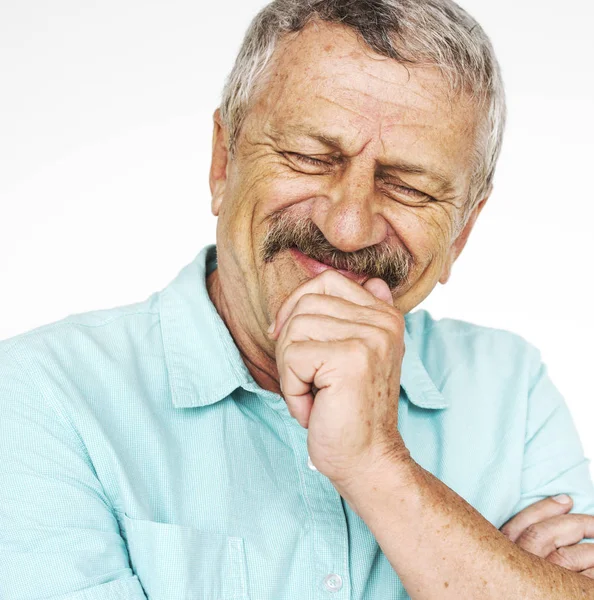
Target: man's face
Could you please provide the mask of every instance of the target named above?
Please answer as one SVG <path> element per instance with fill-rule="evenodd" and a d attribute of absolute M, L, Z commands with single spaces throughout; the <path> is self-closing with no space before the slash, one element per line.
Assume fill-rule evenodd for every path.
<path fill-rule="evenodd" d="M 283 301 L 295 288 L 325 268 L 321 263 L 329 264 L 361 283 L 370 277 L 381 276 L 392 289 L 395 305 L 406 314 L 427 296 L 439 280 L 447 280 L 449 268 L 461 250 L 472 222 L 455 242 L 457 223 L 468 195 L 475 150 L 476 109 L 462 97 L 452 102 L 436 69 L 408 68 L 371 52 L 347 27 L 316 22 L 280 44 L 267 78 L 246 115 L 233 158 L 228 157 L 223 130 L 215 136 L 211 182 L 214 215 L 219 215 L 217 237 L 219 273 L 227 302 L 266 329 Z"/>

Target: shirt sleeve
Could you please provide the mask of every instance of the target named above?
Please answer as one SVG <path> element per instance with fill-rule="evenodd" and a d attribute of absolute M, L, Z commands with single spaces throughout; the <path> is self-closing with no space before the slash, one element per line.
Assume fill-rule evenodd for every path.
<path fill-rule="evenodd" d="M 573 506 L 570 512 L 594 515 L 594 489 L 589 468 L 590 460 L 584 456 L 584 451 L 572 417 L 564 399 L 549 377 L 546 365 L 542 362 L 540 353 L 536 349 L 537 354 L 528 401 L 523 465 L 521 498 L 514 510 L 514 515 L 530 505 L 541 499 L 563 493 L 568 494 L 573 500 Z M 594 539 L 585 538 L 583 542 L 594 542 Z"/>
<path fill-rule="evenodd" d="M 0 598 L 17 600 L 146 600 L 141 584 L 130 568 L 126 545 L 120 535 L 119 527 L 81 439 L 66 417 L 44 399 L 32 381 L 9 354 L 0 349 Z"/>

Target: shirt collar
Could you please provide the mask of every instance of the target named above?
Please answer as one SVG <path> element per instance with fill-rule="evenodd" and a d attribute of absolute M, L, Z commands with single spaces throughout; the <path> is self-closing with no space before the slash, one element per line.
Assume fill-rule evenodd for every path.
<path fill-rule="evenodd" d="M 415 342 L 408 331 L 408 321 L 405 314 L 405 320 L 407 324 L 404 335 L 405 351 L 401 372 L 401 386 L 404 390 L 410 402 L 419 407 L 429 409 L 441 409 L 449 407 L 449 403 L 436 386 L 429 374 L 423 362 Z"/>
<path fill-rule="evenodd" d="M 206 277 L 216 266 L 216 246 L 208 245 L 202 249 L 194 261 L 185 267 L 170 285 L 160 293 L 160 312 L 165 358 L 173 404 L 179 408 L 211 405 L 232 393 L 236 388 L 254 381 L 243 361 L 230 333 L 209 297 L 206 285 Z"/>
<path fill-rule="evenodd" d="M 194 260 L 182 270 L 169 286 L 160 292 L 160 313 L 165 359 L 173 405 L 178 408 L 199 407 L 210 405 L 228 396 L 238 387 L 247 387 L 253 390 L 257 385 L 246 366 L 230 333 L 208 295 L 205 278 L 216 268 L 216 245 L 209 245 L 204 247 Z M 446 408 L 448 404 L 431 379 L 417 351 L 414 341 L 406 329 L 404 338 L 405 344 L 405 353 L 402 367 L 401 384 L 410 402 L 422 408 L 434 409 Z"/>

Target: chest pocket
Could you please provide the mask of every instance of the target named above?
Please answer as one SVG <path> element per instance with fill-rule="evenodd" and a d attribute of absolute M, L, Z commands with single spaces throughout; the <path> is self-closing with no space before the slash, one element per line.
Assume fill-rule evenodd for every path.
<path fill-rule="evenodd" d="M 120 513 L 119 517 L 123 537 L 127 544 L 131 567 L 138 577 L 149 600 L 248 600 L 246 566 L 243 538 L 201 531 L 188 527 L 136 519 Z"/>

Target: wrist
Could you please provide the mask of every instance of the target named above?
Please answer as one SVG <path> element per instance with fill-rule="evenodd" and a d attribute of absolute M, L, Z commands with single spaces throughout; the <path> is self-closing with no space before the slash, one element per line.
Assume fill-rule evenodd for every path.
<path fill-rule="evenodd" d="M 339 493 L 357 513 L 356 507 L 381 495 L 384 490 L 391 495 L 410 488 L 418 479 L 420 466 L 412 458 L 407 448 L 403 446 L 379 450 L 360 464 L 359 468 L 350 473 L 348 478 L 332 482 Z"/>

